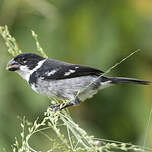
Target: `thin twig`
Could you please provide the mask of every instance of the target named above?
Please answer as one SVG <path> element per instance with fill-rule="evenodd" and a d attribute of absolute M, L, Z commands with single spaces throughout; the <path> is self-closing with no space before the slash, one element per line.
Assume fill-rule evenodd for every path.
<path fill-rule="evenodd" d="M 70 144 L 73 151 L 74 151 L 74 150 L 71 138 L 69 128 L 70 127 L 66 126 L 68 135 L 69 141 Z"/>
<path fill-rule="evenodd" d="M 136 53 L 140 51 L 140 49 L 138 49 L 136 50 L 128 55 L 128 56 L 124 58 L 118 62 L 113 66 L 109 68 L 107 68 L 109 69 L 105 71 L 107 72 L 105 72 L 98 77 L 88 85 L 84 88 L 78 91 L 75 97 L 75 100 L 77 96 L 78 97 L 80 93 L 82 93 L 84 91 L 91 85 L 103 76 L 108 73 L 113 69 L 119 65 L 127 59 Z"/>
<path fill-rule="evenodd" d="M 151 108 L 148 120 L 145 134 L 143 145 L 143 150 L 146 146 L 147 139 L 149 134 L 148 133 L 150 129 L 151 122 L 152 120 L 151 121 L 152 115 L 152 105 Z M 145 151 L 144 149 L 143 151 Z"/>

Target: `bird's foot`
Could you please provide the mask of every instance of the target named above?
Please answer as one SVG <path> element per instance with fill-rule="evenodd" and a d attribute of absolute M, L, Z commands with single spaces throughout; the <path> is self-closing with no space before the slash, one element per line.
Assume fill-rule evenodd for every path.
<path fill-rule="evenodd" d="M 68 103 L 65 103 L 53 105 L 49 106 L 49 108 L 52 112 L 61 111 L 61 110 L 71 106 L 79 104 L 80 102 L 79 98 L 77 97 L 75 100 Z"/>
<path fill-rule="evenodd" d="M 55 111 L 61 110 L 61 104 L 55 104 L 57 105 L 52 105 L 48 107 L 52 112 L 57 112 Z"/>

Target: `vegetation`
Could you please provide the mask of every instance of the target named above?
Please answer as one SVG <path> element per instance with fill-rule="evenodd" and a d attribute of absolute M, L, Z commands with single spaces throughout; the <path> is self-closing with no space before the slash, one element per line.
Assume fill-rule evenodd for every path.
<path fill-rule="evenodd" d="M 152 100 L 151 86 L 135 85 L 116 85 L 102 90 L 92 98 L 80 104 L 80 106 L 67 108 L 69 109 L 60 113 L 51 113 L 47 109 L 48 105 L 58 102 L 41 95 L 35 93 L 28 85 L 25 81 L 14 72 L 10 72 L 5 69 L 8 62 L 12 57 L 21 52 L 32 52 L 37 53 L 49 58 L 61 60 L 68 62 L 92 66 L 106 72 L 108 76 L 121 76 L 137 78 L 152 81 L 152 45 L 151 41 L 152 37 L 152 29 L 151 14 L 152 12 L 151 1 L 147 0 L 118 0 L 114 1 L 96 0 L 17 0 L 0 0 L 0 29 L 1 33 L 0 40 L 0 151 L 11 152 L 12 150 L 11 143 L 16 143 L 13 147 L 17 151 L 22 151 L 22 147 L 27 148 L 32 152 L 31 148 L 37 151 L 47 152 L 55 147 L 57 152 L 64 151 L 71 151 L 72 148 L 81 151 L 86 148 L 96 148 L 96 150 L 102 148 L 109 151 L 123 151 L 127 149 L 130 152 L 137 150 L 141 151 L 145 146 L 145 151 L 150 151 L 152 146 L 151 107 L 151 98 Z M 119 63 L 122 59 L 128 56 L 127 61 Z M 134 51 L 139 52 L 129 57 Z M 54 125 L 59 132 L 54 130 Z M 82 143 L 78 142 L 81 138 Z M 20 123 L 24 124 L 19 127 Z M 67 121 L 66 125 L 63 121 Z"/>
<path fill-rule="evenodd" d="M 40 133 L 46 137 L 51 146 L 49 147 L 51 147 L 47 152 L 63 151 L 68 152 L 69 151 L 81 152 L 85 151 L 90 152 L 110 152 L 116 150 L 127 151 L 131 150 L 136 151 L 152 151 L 152 149 L 126 143 L 109 140 L 102 139 L 96 138 L 93 136 L 89 136 L 86 131 L 79 127 L 79 125 L 74 122 L 71 117 L 68 110 L 64 110 L 55 112 L 50 111 L 49 107 L 48 110 L 44 113 L 44 117 L 41 121 L 35 120 L 34 123 L 29 122 L 23 117 L 21 124 L 22 131 L 20 135 L 21 135 L 21 140 L 16 138 L 15 143 L 12 147 L 13 152 L 35 152 L 40 151 L 35 149 L 31 146 L 29 141 L 32 137 L 34 135 L 38 133 Z M 18 47 L 15 38 L 12 37 L 9 33 L 7 26 L 3 27 L 0 27 L 0 33 L 5 41 L 5 43 L 8 48 L 8 52 L 13 56 L 18 54 L 22 52 Z M 37 36 L 33 30 L 31 35 L 35 38 L 36 42 L 37 50 L 40 52 L 42 56 L 47 57 L 47 56 L 41 47 L 38 41 Z M 53 138 L 49 136 L 49 133 L 45 133 L 44 131 L 49 129 L 52 129 L 55 133 L 57 137 L 58 138 Z M 108 72 L 113 68 L 122 62 L 133 54 L 133 53 L 128 56 L 128 57 L 124 59 L 108 70 L 106 71 Z M 64 131 L 64 133 L 62 132 L 63 128 L 67 129 L 66 135 L 67 133 L 67 138 Z M 54 103 L 55 104 L 59 103 L 59 101 L 55 100 Z"/>

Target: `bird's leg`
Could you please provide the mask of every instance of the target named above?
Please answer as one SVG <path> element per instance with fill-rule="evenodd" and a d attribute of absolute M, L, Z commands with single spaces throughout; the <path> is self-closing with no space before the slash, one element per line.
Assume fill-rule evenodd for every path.
<path fill-rule="evenodd" d="M 60 109 L 61 110 L 68 107 L 76 105 L 80 103 L 80 101 L 78 97 L 75 98 L 75 99 L 68 103 L 63 103 L 63 107 L 62 105 Z"/>
<path fill-rule="evenodd" d="M 57 110 L 61 110 L 68 107 L 76 105 L 80 103 L 80 101 L 78 97 L 75 98 L 75 99 L 68 103 L 65 103 L 53 105 L 49 106 L 49 108 L 51 111 L 56 112 Z"/>

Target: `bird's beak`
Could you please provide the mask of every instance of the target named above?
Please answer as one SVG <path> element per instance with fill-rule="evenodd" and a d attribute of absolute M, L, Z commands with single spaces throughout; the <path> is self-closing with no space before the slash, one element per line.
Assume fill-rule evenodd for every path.
<path fill-rule="evenodd" d="M 6 67 L 6 69 L 10 71 L 14 71 L 19 70 L 20 65 L 18 64 L 20 63 L 18 63 L 13 59 L 9 61 Z"/>

